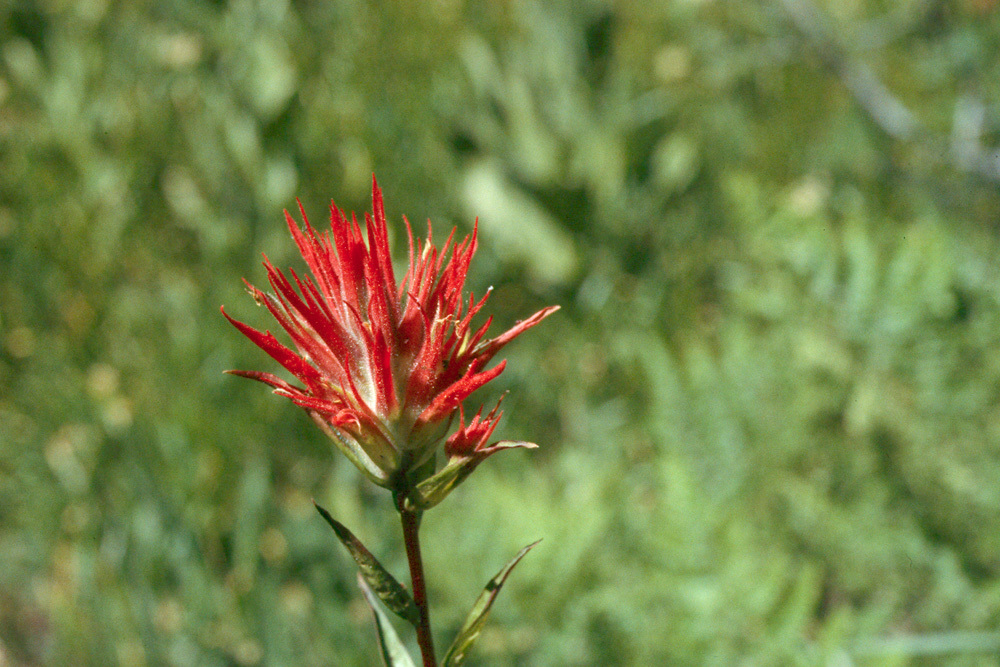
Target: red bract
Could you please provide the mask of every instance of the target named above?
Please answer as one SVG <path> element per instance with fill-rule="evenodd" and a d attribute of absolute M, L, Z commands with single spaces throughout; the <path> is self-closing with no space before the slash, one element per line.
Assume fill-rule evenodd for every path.
<path fill-rule="evenodd" d="M 299 205 L 306 228 L 302 230 L 286 211 L 287 225 L 312 275 L 301 277 L 290 269 L 287 276 L 264 259 L 273 295 L 247 285 L 256 302 L 267 307 L 291 339 L 294 349 L 279 342 L 270 332 L 261 332 L 224 314 L 234 326 L 294 375 L 304 386 L 296 386 L 272 374 L 253 371 L 229 371 L 265 383 L 306 410 L 343 451 L 373 482 L 394 488 L 408 472 L 428 461 L 466 397 L 502 373 L 505 361 L 487 370 L 486 366 L 503 346 L 559 308 L 545 308 L 495 338 L 485 338 L 492 317 L 474 330 L 472 320 L 484 306 L 488 293 L 478 300 L 463 294 L 464 281 L 477 246 L 477 229 L 460 242 L 454 242 L 454 229 L 440 250 L 433 245 L 429 223 L 427 241 L 415 242 L 408 221 L 409 265 L 403 280 L 397 284 L 392 266 L 381 191 L 373 179 L 373 213 L 365 216 L 365 234 L 353 214 L 349 221 L 338 207 L 331 205 L 331 231 L 317 234 Z M 455 435 L 465 442 L 473 433 L 492 432 L 498 417 L 495 410 L 484 421 L 478 417 Z"/>
<path fill-rule="evenodd" d="M 486 445 L 496 426 L 502 413 L 499 412 L 499 401 L 497 405 L 485 418 L 482 418 L 482 407 L 469 424 L 465 423 L 464 414 L 460 414 L 460 425 L 457 431 L 447 439 L 444 449 L 446 455 L 451 459 L 473 457 L 491 449 Z"/>

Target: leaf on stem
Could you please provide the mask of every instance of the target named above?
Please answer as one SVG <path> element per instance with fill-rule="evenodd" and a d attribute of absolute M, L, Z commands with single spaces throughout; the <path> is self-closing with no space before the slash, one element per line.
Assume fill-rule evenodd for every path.
<path fill-rule="evenodd" d="M 358 579 L 359 586 L 374 614 L 380 649 L 386 667 L 416 667 L 412 659 L 399 638 L 388 617 L 381 609 L 376 600 L 375 595 L 362 573 L 358 572 Z"/>
<path fill-rule="evenodd" d="M 323 508 L 314 502 L 316 509 L 333 529 L 338 538 L 355 560 L 364 579 L 380 600 L 385 604 L 388 609 L 416 627 L 419 622 L 419 612 L 410 594 L 381 564 L 374 556 L 347 528 L 337 521 Z"/>
<path fill-rule="evenodd" d="M 534 443 L 519 441 L 499 441 L 485 448 L 475 451 L 472 455 L 452 457 L 444 467 L 431 476 L 420 482 L 406 500 L 407 506 L 419 510 L 426 510 L 438 504 L 471 474 L 486 458 L 495 453 L 506 449 L 521 448 L 533 449 L 538 447 Z"/>
<path fill-rule="evenodd" d="M 457 667 L 464 662 L 474 642 L 478 639 L 494 601 L 506 579 L 512 570 L 528 551 L 538 544 L 541 539 L 521 549 L 516 556 L 504 566 L 497 575 L 490 580 L 472 608 L 456 638 L 444 658 L 443 667 Z"/>

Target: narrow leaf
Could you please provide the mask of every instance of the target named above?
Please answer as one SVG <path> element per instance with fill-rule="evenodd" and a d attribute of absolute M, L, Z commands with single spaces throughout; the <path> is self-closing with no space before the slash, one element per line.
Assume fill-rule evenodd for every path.
<path fill-rule="evenodd" d="M 356 562 L 362 575 L 370 587 L 388 609 L 415 626 L 419 623 L 419 612 L 410 594 L 381 564 L 374 556 L 347 528 L 337 521 L 323 508 L 314 502 L 316 509 L 333 529 L 338 538 Z"/>
<path fill-rule="evenodd" d="M 457 667 L 464 662 L 470 649 L 479 636 L 495 599 L 508 576 L 512 570 L 528 552 L 542 540 L 538 540 L 524 548 L 510 561 L 501 570 L 486 586 L 474 605 L 456 638 L 444 658 L 443 667 Z"/>
<path fill-rule="evenodd" d="M 375 594 L 369 586 L 364 576 L 359 571 L 358 576 L 359 586 L 374 614 L 380 649 L 386 667 L 415 667 L 415 664 L 402 643 L 392 625 L 389 618 L 381 609 L 375 598 Z"/>

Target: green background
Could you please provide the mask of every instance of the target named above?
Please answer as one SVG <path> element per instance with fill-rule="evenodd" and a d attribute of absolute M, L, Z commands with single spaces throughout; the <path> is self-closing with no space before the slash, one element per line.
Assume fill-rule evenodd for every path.
<path fill-rule="evenodd" d="M 508 368 L 470 407 L 510 391 L 498 437 L 537 441 L 540 449 L 499 454 L 425 519 L 423 532 L 437 642 L 446 647 L 482 586 L 521 546 L 545 538 L 512 575 L 470 660 L 475 665 L 1000 666 L 1000 159 L 1000 8 L 994 0 L 554 1 L 482 2 L 2 0 L 0 15 L 0 665 L 377 665 L 372 619 L 355 586 L 353 565 L 309 503 L 315 497 L 402 577 L 405 567 L 389 495 L 364 481 L 294 405 L 222 370 L 277 367 L 220 317 L 219 306 L 260 328 L 275 326 L 244 291 L 241 278 L 263 285 L 262 251 L 279 266 L 302 267 L 281 218 L 298 196 L 318 224 L 331 198 L 346 210 L 368 211 L 372 172 L 384 189 L 397 258 L 406 257 L 400 217 L 466 233 L 479 215 L 481 244 L 468 284 L 478 294 L 492 284 L 496 332 L 550 303 L 563 310 L 507 348 Z"/>

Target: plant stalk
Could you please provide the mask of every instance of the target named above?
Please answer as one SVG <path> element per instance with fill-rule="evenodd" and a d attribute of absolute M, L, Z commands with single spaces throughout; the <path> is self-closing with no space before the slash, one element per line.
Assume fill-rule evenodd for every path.
<path fill-rule="evenodd" d="M 437 667 L 434 650 L 426 591 L 426 587 L 419 540 L 419 527 L 421 515 L 421 511 L 411 511 L 399 506 L 406 553 L 410 571 L 413 599 L 419 612 L 419 623 L 417 627 L 417 638 L 422 657 L 423 667 Z"/>

